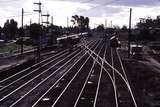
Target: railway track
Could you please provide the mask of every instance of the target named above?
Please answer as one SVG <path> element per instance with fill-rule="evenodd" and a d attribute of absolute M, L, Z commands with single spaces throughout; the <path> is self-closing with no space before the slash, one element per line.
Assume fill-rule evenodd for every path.
<path fill-rule="evenodd" d="M 112 57 L 113 59 L 113 63 L 114 63 L 113 67 L 119 71 L 125 79 L 128 85 L 128 88 L 125 83 L 121 78 L 120 76 L 115 73 L 114 69 L 112 69 L 115 74 L 114 77 L 114 81 L 116 85 L 117 97 L 118 102 L 120 107 L 137 107 L 137 104 L 133 95 L 129 81 L 127 77 L 126 71 L 125 70 L 121 59 L 119 53 L 117 49 L 115 49 L 111 48 L 111 52 L 114 57 Z M 119 60 L 114 60 L 117 59 Z"/>
<path fill-rule="evenodd" d="M 2 107 L 103 107 L 107 106 L 112 107 L 138 107 L 132 91 L 121 59 L 117 50 L 118 49 L 111 49 L 107 42 L 100 39 L 90 41 L 82 40 L 80 45 L 82 49 L 76 47 L 72 53 L 70 53 L 66 50 L 60 52 L 36 64 L 5 79 L 0 81 L 0 85 L 4 86 L 0 90 L 0 103 Z"/>
<path fill-rule="evenodd" d="M 75 60 L 76 57 L 73 57 L 82 54 L 82 52 L 80 52 L 80 49 L 76 49 L 73 53 L 70 54 L 66 51 L 56 55 L 52 58 L 48 58 L 48 59 L 43 61 L 39 63 L 18 73 L 5 79 L 0 82 L 4 87 L 3 86 L 0 90 L 0 97 L 1 95 L 0 101 L 1 105 L 3 105 L 7 107 L 18 99 L 26 93 L 36 85 L 39 83 L 43 83 L 41 82 L 49 76 L 54 70 L 58 73 L 59 67 L 64 64 L 63 63 L 67 62 L 68 63 Z M 58 74 L 54 73 L 52 73 L 56 75 Z M 31 72 L 27 71 L 30 70 Z M 65 68 L 64 65 L 63 68 Z M 56 70 L 57 68 L 58 70 Z M 60 55 L 61 54 L 63 55 Z M 66 56 L 67 55 L 69 56 Z M 68 61 L 69 60 L 71 61 Z"/>
<path fill-rule="evenodd" d="M 109 48 L 112 50 L 110 50 L 111 54 L 110 58 L 111 62 L 110 62 L 105 59 L 104 59 L 96 54 L 96 53 L 92 51 L 91 50 L 85 46 L 83 47 L 87 48 L 89 50 L 90 50 L 90 52 L 99 57 L 99 60 L 95 59 L 93 55 L 92 57 L 97 61 L 99 65 L 101 65 L 100 61 L 98 61 L 101 60 L 104 61 L 104 66 L 103 68 L 109 77 L 112 82 L 113 88 L 115 95 L 115 103 L 116 105 L 114 106 L 119 107 L 119 106 L 122 107 L 137 107 L 136 99 L 135 99 L 128 80 L 123 66 L 122 61 L 118 52 L 116 48 L 115 51 L 116 51 L 114 54 L 113 49 Z M 117 87 L 120 87 L 118 86 L 124 87 L 121 90 L 117 91 Z M 116 81 L 117 79 L 119 83 L 116 83 Z M 115 54 L 116 52 L 116 56 Z M 118 76 L 118 80 L 117 78 Z"/>
<path fill-rule="evenodd" d="M 26 102 L 26 100 L 25 97 L 29 96 L 34 94 L 37 93 L 37 90 L 35 88 L 38 88 L 36 87 L 29 91 L 27 94 L 25 94 L 23 97 L 16 101 L 14 104 L 10 105 L 13 106 L 18 104 L 18 105 L 20 104 L 21 106 L 26 106 L 25 102 Z M 67 70 L 65 66 L 64 69 L 66 71 L 66 73 L 65 72 L 60 74 L 62 74 L 57 77 L 57 80 L 52 82 L 53 85 L 52 86 L 55 85 L 57 82 L 58 81 L 61 80 L 62 77 L 63 77 L 63 75 L 65 75 L 66 73 L 68 73 L 71 68 L 74 67 L 74 66 L 77 63 L 77 61 L 73 65 L 71 65 L 71 67 L 69 66 Z M 30 100 L 30 103 L 27 104 L 31 104 L 35 102 L 33 100 L 31 100 L 31 98 L 26 98 Z M 41 85 L 41 88 L 43 88 L 44 86 Z M 57 70 L 57 71 L 61 69 L 61 66 L 60 69 Z M 27 106 L 31 106 L 31 105 L 27 105 Z M 43 91 L 46 92 L 47 90 Z M 36 98 L 39 98 L 40 96 Z M 64 65 L 62 65 L 63 67 Z M 41 90 L 40 88 L 39 90 Z M 77 59 L 74 59 L 77 60 Z M 68 64 L 66 63 L 66 64 Z M 20 102 L 20 101 L 22 101 Z M 24 102 L 22 103 L 22 102 Z M 83 63 L 83 62 L 82 62 Z M 68 65 L 67 65 L 68 66 Z M 50 75 L 51 76 L 51 75 Z M 59 78 L 60 78 L 60 79 Z M 40 86 L 40 85 L 39 86 Z M 50 86 L 51 87 L 51 86 Z M 57 86 L 56 86 L 57 87 Z M 37 95 L 38 96 L 38 95 Z M 35 100 L 36 101 L 36 100 Z M 22 105 L 21 104 L 22 104 Z"/>

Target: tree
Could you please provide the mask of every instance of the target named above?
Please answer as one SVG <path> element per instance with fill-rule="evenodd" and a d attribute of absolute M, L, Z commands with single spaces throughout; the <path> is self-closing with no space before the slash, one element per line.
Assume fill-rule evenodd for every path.
<path fill-rule="evenodd" d="M 10 39 L 9 30 L 9 20 L 8 20 L 4 23 L 3 32 L 5 35 L 5 41 L 8 41 Z"/>
<path fill-rule="evenodd" d="M 32 25 L 31 23 L 30 30 L 30 35 L 33 40 L 35 40 L 36 43 L 33 45 L 37 45 L 37 55 L 38 61 L 40 59 L 40 55 L 41 45 L 41 39 L 42 33 L 43 31 L 41 30 L 43 30 L 41 25 L 39 24 L 33 23 Z"/>
<path fill-rule="evenodd" d="M 113 28 L 117 30 L 121 29 L 120 28 L 118 25 L 114 25 Z"/>
<path fill-rule="evenodd" d="M 17 26 L 17 22 L 13 20 L 15 19 L 11 19 L 10 22 L 9 27 L 9 31 L 11 38 L 11 39 L 15 39 L 16 38 L 15 34 L 16 35 L 18 29 Z"/>
<path fill-rule="evenodd" d="M 86 17 L 85 20 L 85 25 L 88 30 L 89 28 L 89 22 L 90 22 L 88 17 Z"/>
<path fill-rule="evenodd" d="M 141 18 L 139 23 L 137 23 L 137 27 L 140 31 L 140 34 L 138 38 L 141 40 L 156 40 L 160 39 L 160 37 L 157 35 L 160 35 L 159 28 L 160 30 L 160 18 L 158 15 L 156 19 L 151 19 L 151 17 L 145 18 Z"/>
<path fill-rule="evenodd" d="M 88 31 L 89 25 L 89 18 L 87 17 L 75 15 L 73 16 L 72 17 L 71 23 L 72 21 L 73 23 L 73 25 L 79 27 L 79 29 L 81 29 L 83 31 L 87 29 Z"/>
<path fill-rule="evenodd" d="M 42 29 L 41 25 L 34 23 L 30 25 L 30 34 L 31 38 L 37 41 L 39 40 L 40 36 L 42 33 Z"/>
<path fill-rule="evenodd" d="M 122 25 L 124 26 L 120 29 L 123 31 L 127 31 L 127 26 L 126 25 Z"/>
<path fill-rule="evenodd" d="M 18 33 L 20 37 L 23 37 L 24 35 L 24 30 L 21 26 L 18 30 Z"/>
<path fill-rule="evenodd" d="M 72 19 L 71 22 L 73 22 L 73 25 L 78 26 L 79 20 L 79 16 L 78 15 L 74 15 L 73 17 L 72 15 Z"/>
<path fill-rule="evenodd" d="M 22 27 L 18 29 L 18 33 L 20 38 L 21 44 L 20 42 L 21 48 L 21 55 L 23 55 L 23 48 L 24 40 L 23 39 L 24 35 L 24 31 L 23 27 Z"/>
<path fill-rule="evenodd" d="M 15 21 L 14 20 L 14 19 L 9 20 L 11 21 L 8 20 L 4 23 L 3 32 L 5 35 L 6 41 L 10 40 L 11 39 L 15 39 L 16 38 L 17 28 L 18 30 L 17 26 L 17 22 Z"/>
<path fill-rule="evenodd" d="M 98 32 L 103 32 L 105 29 L 103 24 L 102 24 L 98 26 L 97 29 Z"/>
<path fill-rule="evenodd" d="M 57 37 L 61 35 L 60 28 L 60 27 L 52 24 L 51 25 L 47 27 L 47 31 L 49 34 L 50 39 L 48 40 L 48 44 L 50 45 L 54 45 L 52 44 L 56 43 Z"/>

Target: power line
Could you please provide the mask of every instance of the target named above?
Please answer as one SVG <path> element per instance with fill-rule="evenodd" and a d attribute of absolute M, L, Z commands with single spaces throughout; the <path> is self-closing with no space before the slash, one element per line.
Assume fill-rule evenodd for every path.
<path fill-rule="evenodd" d="M 20 0 L 4 0 L 6 1 L 1 0 L 0 2 L 2 3 L 6 3 L 17 2 L 22 1 Z"/>
<path fill-rule="evenodd" d="M 80 2 L 82 3 L 89 3 L 95 1 L 93 0 L 87 0 L 85 1 Z"/>
<path fill-rule="evenodd" d="M 4 17 L 0 18 L 0 20 L 3 19 L 5 19 L 17 17 L 21 17 L 21 15 L 14 15 L 16 16 L 12 16 Z M 32 13 L 30 14 L 24 14 L 24 16 L 28 16 L 33 15 L 38 13 Z"/>
<path fill-rule="evenodd" d="M 91 9 L 97 8 L 101 8 L 100 7 L 109 5 L 118 1 L 119 0 L 115 0 L 101 4 L 99 4 L 99 5 L 92 8 Z"/>

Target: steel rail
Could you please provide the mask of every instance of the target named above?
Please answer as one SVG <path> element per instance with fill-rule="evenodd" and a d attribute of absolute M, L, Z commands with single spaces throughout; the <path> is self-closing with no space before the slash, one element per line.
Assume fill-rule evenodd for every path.
<path fill-rule="evenodd" d="M 75 103 L 74 102 L 74 107 L 76 107 L 81 96 L 86 86 L 89 79 L 91 75 L 96 62 L 95 59 L 94 61 L 91 68 L 89 73 L 86 79 L 84 84 L 83 85 L 82 89 L 81 90 Z M 99 55 L 100 53 L 101 52 L 103 45 L 98 53 Z M 98 57 L 97 58 L 98 60 Z"/>
<path fill-rule="evenodd" d="M 130 89 L 132 93 L 130 93 L 132 98 L 134 102 L 134 105 L 137 106 L 136 100 L 135 100 L 132 89 L 131 90 L 130 84 L 127 77 L 126 72 L 123 65 L 122 61 L 118 52 L 116 48 L 116 53 L 120 62 L 120 63 L 122 70 L 127 82 L 128 82 Z"/>
<path fill-rule="evenodd" d="M 57 83 L 69 72 L 80 60 L 87 54 L 87 52 L 82 56 L 71 66 L 69 70 L 66 70 L 68 71 L 64 73 L 61 77 L 61 78 L 58 79 L 46 92 L 31 106 L 34 107 L 39 103 L 39 102 L 50 90 L 54 88 Z M 94 43 L 94 45 L 95 45 L 95 44 Z"/>
<path fill-rule="evenodd" d="M 65 50 L 63 51 L 60 53 L 52 57 L 46 58 L 50 60 L 51 58 L 58 56 L 57 59 L 56 57 L 55 59 L 54 59 L 46 63 L 40 67 L 39 67 L 35 69 L 29 73 L 19 78 L 15 81 L 12 82 L 5 86 L 0 89 L 0 91 L 4 90 L 5 89 L 11 85 L 22 79 L 35 72 L 46 66 L 50 64 L 56 60 L 66 55 L 67 53 L 62 54 L 61 56 L 60 54 L 63 52 L 68 51 L 66 50 Z M 3 81 L 1 82 L 4 82 L 8 80 L 8 79 L 12 79 L 10 78 L 13 77 L 19 74 L 19 73 L 18 73 L 14 75 Z M 21 73 L 25 72 L 23 71 L 21 72 L 19 72 Z M 43 61 L 42 61 L 43 64 L 45 62 Z M 46 59 L 45 61 L 47 61 Z M 91 42 L 92 42 L 92 41 L 91 40 Z M 59 56 L 58 55 L 60 55 L 60 56 Z M 40 63 L 41 63 L 41 62 L 40 62 Z"/>
<path fill-rule="evenodd" d="M 90 53 L 89 56 L 86 60 L 81 67 L 70 81 L 67 85 L 63 91 L 56 100 L 52 106 L 53 107 L 55 106 L 58 101 L 62 96 L 67 89 L 76 77 L 79 73 L 83 67 L 87 62 L 90 58 L 91 57 Z M 99 46 L 97 45 L 95 49 L 94 50 Z M 100 43 L 99 42 L 99 44 L 100 44 Z"/>
<path fill-rule="evenodd" d="M 35 89 L 39 86 L 46 81 L 51 77 L 57 72 L 70 62 L 72 60 L 78 56 L 78 55 L 82 53 L 82 51 L 80 51 L 80 52 L 76 54 L 76 55 L 66 62 L 64 63 L 66 64 L 64 64 L 55 71 L 42 81 L 34 87 L 28 92 L 24 95 L 20 97 L 22 98 L 19 99 L 11 105 L 9 106 L 12 107 L 15 105 L 24 98 Z M 69 56 L 73 55 L 73 53 L 70 55 Z M 74 53 L 75 53 L 75 52 L 74 51 Z M 65 59 L 66 59 L 66 58 L 65 57 Z M 59 62 L 60 62 L 60 61 L 59 60 Z"/>
<path fill-rule="evenodd" d="M 116 86 L 115 85 L 113 78 L 109 72 L 105 67 L 102 67 L 105 72 L 106 72 L 109 77 L 111 81 L 113 86 L 114 92 L 115 93 Z M 96 60 L 97 63 L 101 66 L 103 65 L 96 59 L 95 58 L 93 55 L 92 58 Z M 117 98 L 116 94 L 115 97 L 116 98 Z M 117 107 L 117 105 L 115 106 Z M 116 99 L 115 100 L 116 102 Z"/>
<path fill-rule="evenodd" d="M 122 60 L 120 57 L 119 53 L 118 52 L 116 48 L 116 53 L 118 57 L 122 70 L 124 75 L 126 79 L 127 82 L 128 80 L 128 84 L 129 83 L 126 73 L 126 72 L 123 65 Z"/>
<path fill-rule="evenodd" d="M 43 67 L 44 67 L 52 63 L 56 60 L 68 54 L 66 53 L 63 54 L 52 60 L 46 63 L 40 67 L 35 69 L 27 74 L 25 75 L 24 75 L 16 80 L 1 88 L 0 91 L 4 90 L 15 83 L 21 80 L 30 75 L 31 75 L 39 70 Z"/>
<path fill-rule="evenodd" d="M 102 66 L 102 67 L 105 71 L 109 77 L 112 83 L 114 90 L 114 94 L 116 90 L 115 91 L 116 87 L 116 86 L 113 79 L 111 75 L 106 69 L 107 68 L 104 68 L 100 62 L 96 59 L 93 57 L 95 56 L 91 55 L 93 59 L 95 59 L 98 64 L 101 66 Z M 118 102 L 116 100 L 117 96 L 115 94 L 115 101 Z M 107 59 L 103 59 L 105 60 Z M 104 62 L 106 61 L 102 61 Z M 117 107 L 117 105 L 115 106 Z"/>
<path fill-rule="evenodd" d="M 50 70 L 58 64 L 66 59 L 68 57 L 65 57 L 65 58 L 59 61 L 55 64 L 41 73 L 27 82 L 22 85 L 13 91 L 2 98 L 1 97 L 0 102 L 3 101 L 3 100 L 11 95 L 26 85 L 37 78 L 41 75 Z M 74 54 L 76 53 L 76 51 L 71 54 L 67 56 L 69 57 Z M 55 73 L 54 71 L 53 73 Z"/>
<path fill-rule="evenodd" d="M 2 83 L 20 74 L 30 69 L 32 69 L 32 68 L 37 66 L 45 62 L 46 61 L 47 61 L 57 56 L 58 56 L 64 52 L 68 50 L 67 49 L 55 55 L 44 60 L 31 66 L 32 67 L 29 67 L 13 75 L 5 79 L 0 81 L 0 83 Z"/>
<path fill-rule="evenodd" d="M 93 107 L 96 107 L 96 105 L 98 97 L 100 86 L 102 74 L 103 72 L 104 60 L 102 62 L 101 69 L 98 81 L 98 87 L 97 85 L 96 95 L 94 101 Z M 105 51 L 103 55 L 103 59 L 105 59 L 106 51 L 106 47 L 108 46 L 105 46 Z M 97 56 L 97 58 L 98 58 L 98 57 Z"/>
<path fill-rule="evenodd" d="M 119 107 L 118 101 L 117 90 L 116 82 L 115 73 L 114 69 L 112 67 L 113 76 L 113 80 L 115 85 L 114 89 L 115 99 L 116 103 L 116 107 Z M 112 65 L 114 68 L 114 62 L 113 55 L 113 51 L 111 47 L 110 51 L 111 49 L 111 61 L 112 59 L 111 63 L 112 61 Z"/>
<path fill-rule="evenodd" d="M 65 53 L 61 55 L 60 54 L 57 55 L 55 57 L 57 56 L 59 57 L 57 57 L 57 58 L 54 59 L 46 63 L 40 67 L 35 69 L 31 72 L 21 77 L 16 80 L 1 88 L 0 91 L 1 91 L 7 88 L 13 84 L 19 81 L 20 80 L 21 80 L 26 77 L 35 72 L 39 70 L 43 67 L 47 66 L 47 65 L 52 63 L 56 60 L 66 55 L 68 53 Z M 61 56 L 59 56 L 58 55 L 60 55 Z M 65 51 L 66 51 L 66 50 L 65 49 Z M 48 59 L 48 58 L 47 57 L 47 59 Z M 3 82 L 4 82 L 4 81 L 3 80 Z"/>
<path fill-rule="evenodd" d="M 135 106 L 136 107 L 137 107 L 137 104 L 134 97 L 131 89 L 130 86 L 126 80 L 120 72 L 106 61 L 106 60 L 103 61 L 110 67 L 115 70 L 115 72 L 119 75 L 126 85 L 129 90 L 130 93 Z M 95 52 L 91 50 L 87 47 L 84 45 L 84 47 L 91 51 L 91 56 L 93 57 L 92 53 L 97 56 L 98 56 L 100 60 L 104 60 L 99 56 L 95 53 Z M 97 62 L 99 62 L 98 60 Z M 101 65 L 101 64 L 100 63 L 100 65 Z M 105 68 L 104 67 L 104 69 L 105 69 Z"/>
<path fill-rule="evenodd" d="M 32 66 L 25 69 L 11 76 L 10 76 L 7 78 L 0 81 L 0 84 L 18 75 L 25 72 L 26 71 L 32 69 L 37 66 L 42 64 L 47 61 L 55 57 L 60 55 L 61 54 L 65 52 L 67 52 L 68 49 L 66 49 L 64 50 L 59 53 L 57 52 L 55 55 L 41 61 L 33 65 Z M 43 66 L 39 67 L 40 68 Z"/>

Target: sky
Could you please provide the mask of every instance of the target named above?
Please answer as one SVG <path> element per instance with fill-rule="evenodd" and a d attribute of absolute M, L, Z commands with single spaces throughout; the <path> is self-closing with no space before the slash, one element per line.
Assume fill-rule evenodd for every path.
<path fill-rule="evenodd" d="M 136 24 L 139 20 L 139 18 L 148 18 L 146 17 L 156 18 L 156 16 L 160 15 L 160 0 L 41 0 L 42 4 L 42 14 L 45 14 L 49 13 L 52 17 L 53 15 L 53 23 L 56 25 L 67 26 L 67 18 L 68 16 L 70 21 L 72 16 L 76 14 L 91 18 L 90 19 L 90 27 L 92 28 L 100 24 L 105 24 L 106 21 L 108 27 L 112 26 L 111 25 L 111 20 L 113 25 L 114 26 L 118 26 L 117 25 L 121 27 L 124 25 L 128 26 L 129 20 L 129 11 L 131 7 L 132 9 L 132 27 L 135 27 Z M 3 26 L 7 19 L 11 19 L 14 18 L 17 22 L 18 20 L 18 26 L 21 26 L 21 11 L 23 7 L 24 9 L 24 24 L 29 24 L 31 20 L 32 23 L 38 22 L 38 14 L 32 10 L 38 9 L 38 6 L 33 4 L 35 2 L 39 2 L 39 0 L 0 0 L 0 14 L 1 12 L 0 21 L 0 26 L 4 27 Z M 72 26 L 72 22 L 69 22 L 69 25 Z M 43 21 L 47 20 L 43 17 Z M 48 21 L 51 21 L 51 17 L 50 20 Z"/>

